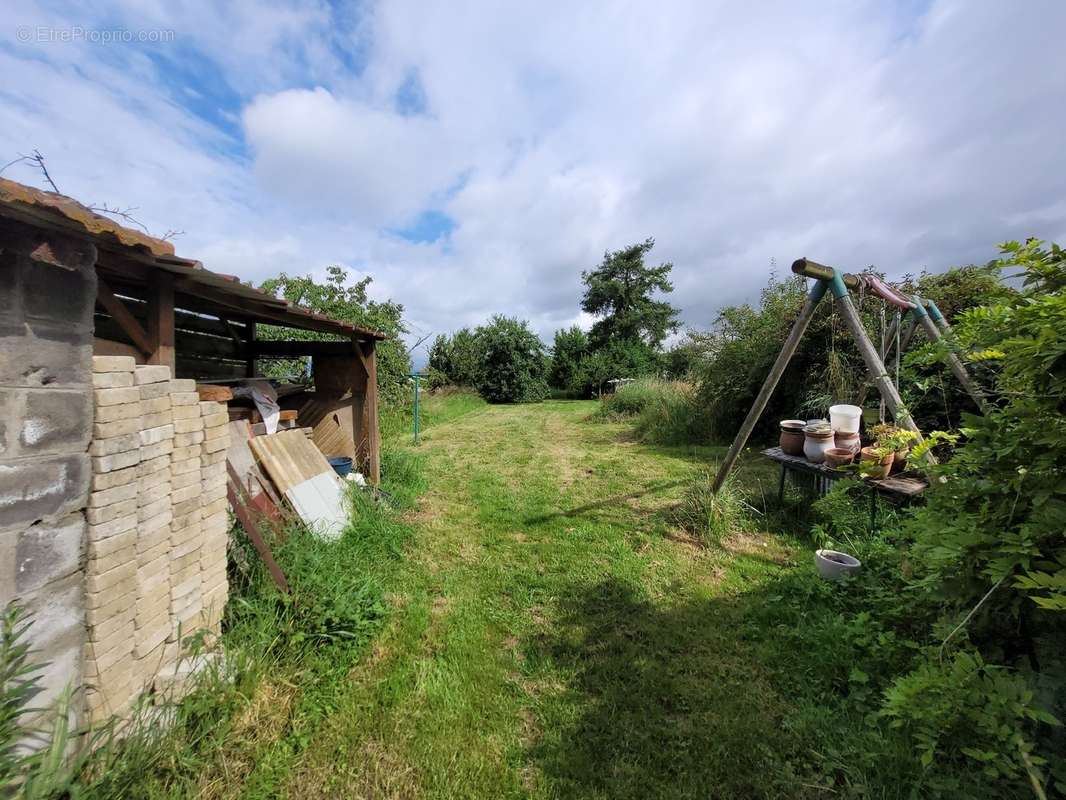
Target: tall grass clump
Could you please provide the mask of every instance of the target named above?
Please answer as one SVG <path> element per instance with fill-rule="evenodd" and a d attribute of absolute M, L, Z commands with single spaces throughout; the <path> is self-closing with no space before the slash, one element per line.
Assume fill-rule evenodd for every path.
<path fill-rule="evenodd" d="M 728 478 L 717 493 L 712 492 L 712 483 L 717 469 L 711 468 L 698 471 L 692 478 L 685 491 L 681 501 L 674 511 L 674 521 L 683 528 L 696 536 L 706 545 L 717 545 L 735 533 L 751 529 L 756 511 L 746 500 L 733 475 Z"/>
<path fill-rule="evenodd" d="M 648 378 L 638 380 L 620 387 L 615 393 L 604 396 L 596 413 L 598 420 L 615 421 L 635 418 L 635 430 L 642 441 L 667 445 L 687 444 L 703 439 L 704 415 L 700 413 L 695 388 L 687 382 Z"/>

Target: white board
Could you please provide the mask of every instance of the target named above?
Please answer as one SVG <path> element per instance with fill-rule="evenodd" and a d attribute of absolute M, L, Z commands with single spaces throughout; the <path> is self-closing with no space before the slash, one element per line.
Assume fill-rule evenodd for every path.
<path fill-rule="evenodd" d="M 331 471 L 318 474 L 310 479 L 304 481 L 286 492 L 286 497 L 299 516 L 315 534 L 326 540 L 335 540 L 341 536 L 348 522 L 343 485 L 336 474 Z"/>

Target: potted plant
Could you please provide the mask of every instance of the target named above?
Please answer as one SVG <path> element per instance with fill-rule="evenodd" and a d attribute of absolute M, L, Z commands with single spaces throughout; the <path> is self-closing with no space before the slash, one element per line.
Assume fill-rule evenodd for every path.
<path fill-rule="evenodd" d="M 895 454 L 894 449 L 890 447 L 872 446 L 863 447 L 860 454 L 860 475 L 865 478 L 880 479 L 886 478 L 890 473 Z"/>
<path fill-rule="evenodd" d="M 920 437 L 916 432 L 889 424 L 882 424 L 872 427 L 870 432 L 875 438 L 875 448 L 892 450 L 893 458 L 891 464 L 891 472 L 900 472 L 905 468 L 912 443 Z"/>

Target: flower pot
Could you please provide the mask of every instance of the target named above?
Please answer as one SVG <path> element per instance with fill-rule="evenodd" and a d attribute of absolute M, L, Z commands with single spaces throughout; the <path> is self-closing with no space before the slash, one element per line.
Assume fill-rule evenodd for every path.
<path fill-rule="evenodd" d="M 859 406 L 840 404 L 829 407 L 831 426 L 835 432 L 852 433 L 858 433 L 862 415 L 862 410 Z"/>
<path fill-rule="evenodd" d="M 825 462 L 825 452 L 834 447 L 834 440 L 832 430 L 820 423 L 815 425 L 807 425 L 804 429 L 804 438 L 803 453 L 807 460 L 813 463 L 819 464 Z"/>
<path fill-rule="evenodd" d="M 910 448 L 906 448 L 901 450 L 897 450 L 894 454 L 893 462 L 891 467 L 890 474 L 896 474 L 905 470 L 909 456 Z"/>
<path fill-rule="evenodd" d="M 861 474 L 865 477 L 876 479 L 882 479 L 889 476 L 894 457 L 894 452 L 882 457 L 877 456 L 874 452 L 875 448 L 871 447 L 866 447 L 861 449 Z"/>
<path fill-rule="evenodd" d="M 832 468 L 837 468 L 849 464 L 854 460 L 855 454 L 852 450 L 844 448 L 834 447 L 825 450 L 825 464 Z"/>
<path fill-rule="evenodd" d="M 835 432 L 834 439 L 836 448 L 845 449 L 849 450 L 853 455 L 857 455 L 861 448 L 860 435 L 856 433 Z"/>
<path fill-rule="evenodd" d="M 779 445 L 784 453 L 795 456 L 802 456 L 804 440 L 803 427 L 805 426 L 805 422 L 801 420 L 782 420 L 780 423 L 780 430 Z"/>
<path fill-rule="evenodd" d="M 845 553 L 826 549 L 818 549 L 815 554 L 815 563 L 820 576 L 824 579 L 835 581 L 840 580 L 845 577 L 857 574 L 861 568 L 861 561 Z"/>

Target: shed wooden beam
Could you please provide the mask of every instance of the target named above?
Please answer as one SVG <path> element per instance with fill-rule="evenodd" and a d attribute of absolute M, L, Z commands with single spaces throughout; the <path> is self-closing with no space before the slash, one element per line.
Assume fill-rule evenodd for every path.
<path fill-rule="evenodd" d="M 252 343 L 251 351 L 257 357 L 337 356 L 344 356 L 357 355 L 362 362 L 363 356 L 358 350 L 358 345 L 351 341 L 282 341 L 256 340 Z"/>
<path fill-rule="evenodd" d="M 180 279 L 174 282 L 175 289 L 178 293 L 195 298 L 201 298 L 215 305 L 240 312 L 245 317 L 269 322 L 283 326 L 315 331 L 337 335 L 350 335 L 351 329 L 335 322 L 286 311 L 282 308 L 272 309 L 255 300 L 250 300 L 220 291 L 188 279 Z"/>
<path fill-rule="evenodd" d="M 175 337 L 175 311 L 174 302 L 175 290 L 173 276 L 168 272 L 158 271 L 152 276 L 148 302 L 148 335 L 151 346 L 151 350 L 148 357 L 148 363 L 169 366 L 173 374 L 176 364 Z"/>
<path fill-rule="evenodd" d="M 106 282 L 98 276 L 97 283 L 97 302 L 105 309 L 144 356 L 148 357 L 152 355 L 154 348 L 149 335 L 123 302 L 116 296 Z"/>

